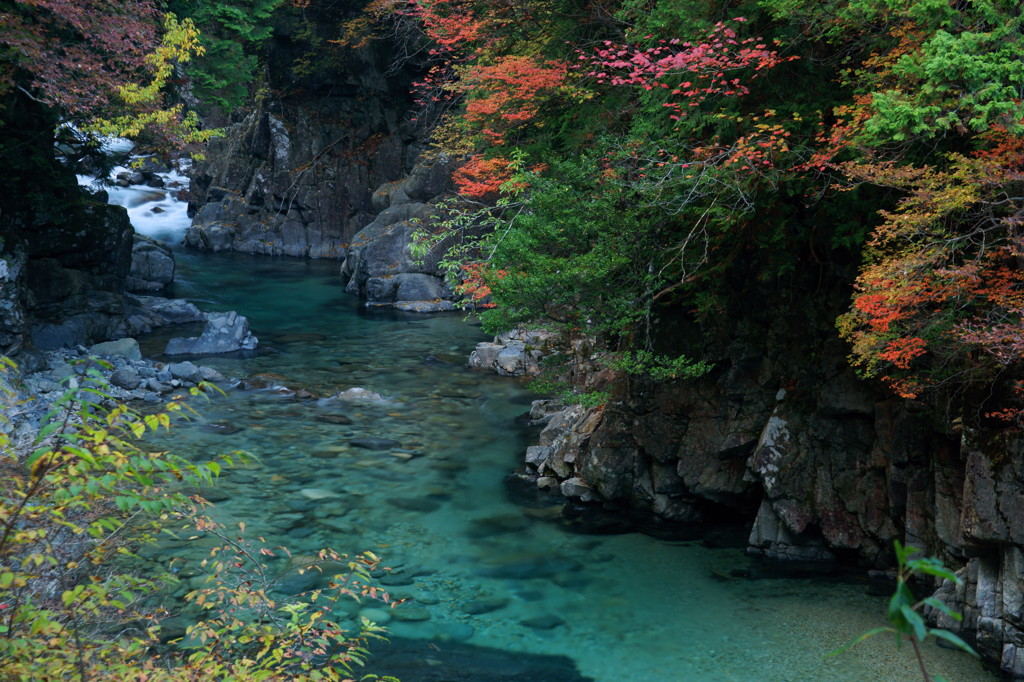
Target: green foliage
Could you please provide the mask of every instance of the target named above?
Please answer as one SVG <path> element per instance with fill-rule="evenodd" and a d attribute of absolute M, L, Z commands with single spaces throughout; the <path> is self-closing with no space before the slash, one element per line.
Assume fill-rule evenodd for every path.
<path fill-rule="evenodd" d="M 609 367 L 633 375 L 646 376 L 656 381 L 665 381 L 688 378 L 696 378 L 707 374 L 714 366 L 704 361 L 697 361 L 685 356 L 672 357 L 645 350 L 625 351 L 608 362 Z"/>
<path fill-rule="evenodd" d="M 505 217 L 505 222 L 491 237 L 489 262 L 492 269 L 485 278 L 497 307 L 483 313 L 484 329 L 498 331 L 529 322 L 617 334 L 624 333 L 647 313 L 640 295 L 650 287 L 649 263 L 660 255 L 646 234 L 632 232 L 630 228 L 641 222 L 640 213 L 624 188 L 602 181 L 588 170 L 594 161 L 585 158 L 575 162 L 561 162 L 543 177 L 529 172 L 515 178 L 528 187 L 528 209 Z"/>
<path fill-rule="evenodd" d="M 149 680 L 252 679 L 340 680 L 365 660 L 367 639 L 381 636 L 381 629 L 367 622 L 350 634 L 331 621 L 328 607 L 342 597 L 379 596 L 366 579 L 378 560 L 370 554 L 350 559 L 325 550 L 313 558 L 296 560 L 290 570 L 322 570 L 330 578 L 316 594 L 305 594 L 301 603 L 277 603 L 269 596 L 275 580 L 261 556 L 273 554 L 239 538 L 230 538 L 197 512 L 195 502 L 176 490 L 209 484 L 241 454 L 196 465 L 167 452 L 146 450 L 141 440 L 147 433 L 169 428 L 173 417 L 189 408 L 177 399 L 155 414 L 141 414 L 111 401 L 97 366 L 85 363 L 68 379 L 66 391 L 52 406 L 31 443 L 14 440 L 0 428 L 0 590 L 0 677 L 6 679 L 145 679 Z M 227 544 L 210 555 L 210 588 L 191 593 L 190 598 L 201 605 L 199 623 L 190 630 L 198 643 L 184 656 L 171 652 L 156 655 L 159 607 L 148 606 L 174 576 L 139 576 L 132 572 L 132 548 L 153 538 L 171 517 L 186 518 L 200 531 L 221 536 Z M 1 357 L 0 393 L 8 416 L 21 408 L 8 375 L 14 364 Z M 210 387 L 202 385 L 190 392 L 197 397 Z"/>
<path fill-rule="evenodd" d="M 526 386 L 530 390 L 542 395 L 551 396 L 567 405 L 580 405 L 586 408 L 594 408 L 604 406 L 612 396 L 608 391 L 584 390 L 574 387 L 567 381 L 549 377 L 538 377 L 528 382 Z"/>
<path fill-rule="evenodd" d="M 215 105 L 225 112 L 230 112 L 240 107 L 248 96 L 251 85 L 257 80 L 260 50 L 273 31 L 272 19 L 276 10 L 283 4 L 285 0 L 171 0 L 171 9 L 191 19 L 203 29 L 201 39 L 205 54 L 189 65 L 187 72 L 194 82 L 196 96 L 203 102 Z"/>
<path fill-rule="evenodd" d="M 831 652 L 826 656 L 835 656 L 843 653 L 855 645 L 877 634 L 893 633 L 898 647 L 905 641 L 911 642 L 925 682 L 931 679 L 927 671 L 920 645 L 930 636 L 940 639 L 973 656 L 979 655 L 957 635 L 943 629 L 929 628 L 921 612 L 924 606 L 929 606 L 958 621 L 963 617 L 938 599 L 931 597 L 918 600 L 914 596 L 907 582 L 917 576 L 929 576 L 952 582 L 959 585 L 962 580 L 935 558 L 911 558 L 918 550 L 912 547 L 905 547 L 896 539 L 894 545 L 898 565 L 896 590 L 888 602 L 887 617 L 891 625 L 866 631 L 850 642 Z"/>
<path fill-rule="evenodd" d="M 1024 104 L 1020 96 L 1024 86 L 1024 65 L 1019 58 L 1022 48 L 1021 19 L 1003 16 L 997 26 L 984 31 L 963 31 L 956 33 L 938 30 L 924 42 L 919 50 L 903 55 L 892 69 L 892 75 L 900 82 L 898 87 L 874 93 L 873 98 L 874 115 L 866 123 L 867 139 L 876 144 L 885 144 L 892 140 L 903 140 L 910 136 L 935 136 L 950 130 L 983 132 L 993 125 L 1003 126 L 1011 133 L 1024 132 Z"/>

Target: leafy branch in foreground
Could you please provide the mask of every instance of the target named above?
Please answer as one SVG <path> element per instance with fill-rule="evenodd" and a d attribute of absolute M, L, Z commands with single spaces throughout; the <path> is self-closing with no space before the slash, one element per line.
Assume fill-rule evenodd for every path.
<path fill-rule="evenodd" d="M 280 575 L 271 575 L 259 557 L 274 554 L 229 536 L 198 513 L 202 498 L 187 499 L 182 490 L 213 484 L 223 466 L 246 458 L 241 454 L 199 464 L 142 446 L 146 433 L 169 429 L 173 415 L 192 408 L 177 398 L 158 413 L 145 415 L 111 401 L 97 360 L 78 365 L 65 390 L 34 430 L 12 417 L 31 403 L 12 388 L 9 374 L 15 364 L 0 357 L 0 553 L 0 679 L 270 680 L 348 680 L 352 667 L 365 661 L 368 638 L 380 638 L 382 629 L 365 621 L 354 636 L 329 622 L 329 607 L 341 597 L 379 596 L 366 580 L 377 559 L 368 554 L 349 560 L 326 549 L 315 558 L 294 559 L 287 571 L 319 571 L 329 580 L 322 589 L 277 603 L 268 594 Z M 151 541 L 170 517 L 183 515 L 196 529 L 226 540 L 209 561 L 209 588 L 191 592 L 191 601 L 199 606 L 191 633 L 194 645 L 186 652 L 160 647 L 159 619 L 167 614 L 160 599 L 177 580 L 173 575 L 140 575 L 134 547 Z M 208 385 L 189 391 L 198 397 Z"/>
<path fill-rule="evenodd" d="M 929 682 L 933 679 L 928 672 L 920 646 L 930 635 L 942 640 L 975 657 L 979 657 L 975 650 L 956 635 L 946 630 L 928 627 L 921 612 L 924 606 L 930 606 L 958 621 L 962 619 L 962 615 L 952 610 L 941 601 L 933 597 L 917 600 L 907 583 L 911 578 L 921 575 L 928 575 L 960 584 L 961 579 L 947 568 L 935 557 L 911 559 L 911 555 L 918 551 L 912 547 L 904 547 L 897 539 L 894 544 L 898 565 L 896 590 L 890 599 L 886 616 L 892 625 L 875 628 L 863 633 L 850 642 L 829 653 L 827 657 L 835 656 L 845 652 L 855 645 L 877 634 L 890 633 L 895 635 L 897 647 L 905 640 L 911 643 L 925 682 Z"/>
<path fill-rule="evenodd" d="M 186 670 L 202 671 L 205 678 L 237 680 L 350 680 L 355 668 L 364 666 L 370 655 L 368 643 L 384 639 L 385 628 L 361 617 L 353 632 L 342 626 L 343 598 L 361 602 L 364 597 L 389 603 L 390 596 L 372 584 L 371 573 L 380 566 L 379 557 L 368 551 L 351 558 L 326 548 L 311 556 L 292 556 L 286 548 L 267 548 L 262 538 L 254 540 L 245 537 L 245 523 L 239 524 L 237 534 L 205 517 L 195 517 L 190 513 L 185 516 L 193 528 L 224 543 L 212 549 L 200 565 L 208 572 L 207 586 L 190 592 L 184 597 L 199 614 L 198 621 L 187 629 L 187 638 L 176 643 L 187 653 Z M 306 575 L 310 588 L 287 598 L 274 599 L 282 580 Z M 359 677 L 362 681 L 398 682 L 393 678 L 370 675 Z"/>

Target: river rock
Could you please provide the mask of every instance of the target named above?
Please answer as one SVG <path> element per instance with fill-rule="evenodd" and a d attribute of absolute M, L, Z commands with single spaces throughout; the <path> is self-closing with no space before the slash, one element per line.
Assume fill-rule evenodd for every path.
<path fill-rule="evenodd" d="M 352 419 L 344 415 L 336 414 L 323 414 L 314 416 L 314 420 L 318 422 L 340 425 L 349 425 L 353 423 Z"/>
<path fill-rule="evenodd" d="M 141 383 L 141 379 L 136 369 L 129 366 L 116 370 L 110 378 L 110 384 L 129 390 L 133 390 L 139 387 Z"/>
<path fill-rule="evenodd" d="M 226 353 L 241 350 L 254 350 L 259 342 L 250 331 L 247 319 L 233 311 L 223 313 L 211 313 L 207 315 L 207 324 L 201 336 L 188 338 L 174 338 L 169 341 L 164 352 L 168 355 L 189 354 L 193 355 Z"/>
<path fill-rule="evenodd" d="M 385 624 L 391 621 L 393 612 L 391 609 L 373 608 L 365 608 L 359 611 L 359 617 L 370 621 L 379 625 Z"/>
<path fill-rule="evenodd" d="M 320 488 L 304 488 L 299 491 L 300 495 L 310 500 L 319 500 L 342 497 L 339 494 L 331 490 Z"/>
<path fill-rule="evenodd" d="M 125 295 L 125 304 L 126 326 L 130 334 L 141 334 L 150 332 L 155 328 L 169 325 L 182 324 L 205 321 L 206 317 L 196 306 L 182 299 L 169 299 L 153 296 Z"/>
<path fill-rule="evenodd" d="M 100 343 L 90 346 L 89 353 L 101 357 L 108 357 L 119 356 L 124 357 L 130 360 L 141 360 L 142 356 L 138 341 L 132 338 L 126 338 L 118 340 Z"/>
<path fill-rule="evenodd" d="M 354 387 L 338 393 L 331 397 L 335 399 L 356 402 L 377 402 L 385 400 L 384 396 L 371 390 L 359 387 Z"/>
<path fill-rule="evenodd" d="M 175 262 L 170 248 L 154 239 L 137 233 L 134 237 L 132 252 L 131 268 L 125 283 L 126 291 L 158 291 L 165 288 L 173 282 L 175 270 Z"/>
<path fill-rule="evenodd" d="M 550 630 L 565 624 L 563 619 L 554 615 L 546 614 L 525 619 L 519 622 L 527 627 L 538 630 Z"/>
<path fill-rule="evenodd" d="M 465 603 L 461 608 L 463 612 L 469 615 L 480 615 L 492 612 L 504 607 L 508 604 L 508 599 L 500 597 L 490 597 L 470 601 Z"/>
<path fill-rule="evenodd" d="M 426 608 L 400 605 L 390 611 L 394 621 L 411 622 L 422 622 L 431 619 L 431 613 Z"/>
<path fill-rule="evenodd" d="M 205 366 L 200 366 L 200 376 L 203 381 L 216 382 L 225 381 L 226 377 L 219 371 L 213 368 Z"/>
<path fill-rule="evenodd" d="M 201 369 L 189 361 L 178 363 L 170 363 L 167 368 L 173 378 L 192 383 L 197 383 L 203 380 Z"/>
<path fill-rule="evenodd" d="M 232 435 L 245 429 L 243 427 L 233 423 L 225 422 L 213 422 L 203 426 L 203 429 L 209 432 L 227 436 Z"/>

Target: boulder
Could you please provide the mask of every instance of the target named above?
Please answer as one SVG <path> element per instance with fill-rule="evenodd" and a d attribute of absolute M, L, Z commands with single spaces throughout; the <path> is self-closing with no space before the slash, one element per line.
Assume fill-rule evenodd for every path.
<path fill-rule="evenodd" d="M 173 378 L 178 380 L 185 381 L 192 383 L 199 383 L 202 379 L 202 373 L 200 368 L 192 363 L 187 361 L 179 363 L 170 363 L 167 368 Z"/>
<path fill-rule="evenodd" d="M 175 262 L 170 248 L 154 239 L 140 234 L 135 234 L 132 252 L 131 268 L 125 283 L 126 291 L 158 291 L 165 288 L 173 282 L 175 270 Z"/>
<path fill-rule="evenodd" d="M 132 366 L 126 366 L 114 372 L 110 378 L 110 383 L 115 386 L 129 390 L 133 390 L 139 387 L 141 383 L 141 379 L 138 372 Z"/>
<path fill-rule="evenodd" d="M 89 348 L 89 353 L 99 357 L 104 357 L 121 356 L 131 360 L 142 360 L 142 355 L 138 341 L 132 338 L 125 338 L 118 340 L 100 343 L 94 345 Z"/>
<path fill-rule="evenodd" d="M 254 350 L 258 344 L 257 338 L 250 332 L 247 319 L 233 311 L 223 313 L 208 313 L 206 326 L 200 337 L 174 338 L 169 341 L 164 352 L 168 355 L 195 355 L 227 353 L 242 350 Z"/>

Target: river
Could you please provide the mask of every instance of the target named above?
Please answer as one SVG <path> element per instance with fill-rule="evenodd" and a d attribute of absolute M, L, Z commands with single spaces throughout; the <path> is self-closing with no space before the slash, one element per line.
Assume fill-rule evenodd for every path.
<path fill-rule="evenodd" d="M 806 680 L 920 680 L 911 647 L 895 648 L 891 637 L 878 637 L 837 658 L 822 656 L 865 630 L 884 624 L 885 598 L 869 596 L 856 581 L 722 579 L 722 575 L 748 564 L 741 548 L 713 549 L 698 541 L 669 541 L 638 534 L 597 535 L 577 533 L 563 521 L 561 499 L 515 495 L 506 481 L 533 436 L 523 417 L 534 397 L 516 380 L 468 371 L 464 361 L 476 343 L 489 339 L 463 314 L 424 315 L 368 310 L 345 292 L 337 275 L 338 263 L 184 251 L 177 245 L 188 222 L 183 205 L 164 190 L 112 189 L 112 202 L 129 205 L 136 228 L 176 247 L 178 272 L 172 295 L 188 298 L 205 310 L 235 310 L 247 316 L 261 347 L 245 357 L 204 356 L 200 361 L 233 378 L 270 373 L 264 390 L 232 390 L 199 407 L 199 417 L 176 424 L 166 443 L 181 455 L 198 458 L 239 449 L 258 457 L 258 463 L 226 471 L 210 497 L 217 500 L 214 515 L 224 523 L 246 522 L 248 532 L 306 555 L 326 545 L 345 553 L 372 550 L 398 571 L 385 579 L 393 595 L 410 600 L 383 615 L 392 636 L 430 642 L 437 652 L 454 645 L 502 650 L 525 662 L 533 654 L 552 654 L 583 677 L 603 682 Z M 925 649 L 932 673 L 954 680 L 994 680 L 971 658 L 928 643 Z M 377 403 L 300 400 L 272 388 L 276 385 L 305 389 L 321 397 L 359 386 L 385 396 Z M 204 550 L 170 543 L 147 551 L 148 560 L 188 568 Z M 370 437 L 396 440 L 400 445 L 378 451 L 355 446 L 353 440 Z M 167 335 L 141 340 L 145 353 L 158 355 Z M 327 414 L 347 416 L 348 424 L 317 420 Z M 555 682 L 553 673 L 520 678 Z M 358 609 L 349 607 L 341 617 L 354 617 Z"/>

